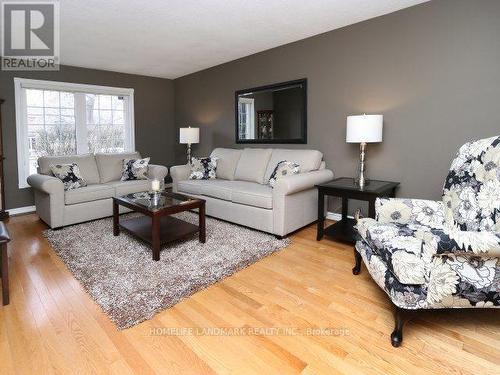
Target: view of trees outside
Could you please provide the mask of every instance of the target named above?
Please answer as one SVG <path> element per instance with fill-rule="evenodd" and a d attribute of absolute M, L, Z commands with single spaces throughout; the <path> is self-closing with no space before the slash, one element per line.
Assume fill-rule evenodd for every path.
<path fill-rule="evenodd" d="M 76 154 L 76 135 L 74 101 L 74 94 L 66 92 L 26 89 L 27 111 L 27 119 L 29 150 L 29 155 L 30 173 L 36 173 L 36 168 L 37 158 L 41 156 Z"/>
<path fill-rule="evenodd" d="M 88 149 L 90 153 L 99 152 L 120 152 L 124 151 L 125 145 L 124 116 L 124 111 L 123 100 L 118 96 L 100 95 L 86 94 L 86 111 L 87 139 Z"/>
<path fill-rule="evenodd" d="M 85 94 L 85 119 L 82 119 L 87 131 L 80 135 L 77 131 L 75 113 L 75 94 L 70 92 L 26 89 L 27 107 L 27 124 L 28 132 L 30 173 L 36 173 L 37 159 L 42 156 L 67 155 L 91 152 L 124 152 L 125 142 L 124 106 L 122 98 L 117 96 Z M 77 144 L 88 146 L 85 150 L 77 150 Z"/>

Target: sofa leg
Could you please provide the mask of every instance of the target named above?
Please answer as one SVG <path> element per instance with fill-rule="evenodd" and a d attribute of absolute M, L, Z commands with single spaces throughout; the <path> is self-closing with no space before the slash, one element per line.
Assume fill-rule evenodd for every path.
<path fill-rule="evenodd" d="M 359 274 L 361 269 L 362 259 L 361 254 L 355 249 L 354 248 L 355 264 L 355 265 L 353 269 L 352 268 L 352 272 L 354 275 L 358 275 Z"/>
<path fill-rule="evenodd" d="M 408 310 L 402 309 L 396 306 L 395 307 L 395 326 L 394 330 L 391 335 L 391 343 L 393 347 L 399 347 L 403 340 L 403 329 L 404 325 L 408 320 Z"/>
<path fill-rule="evenodd" d="M 281 240 L 285 238 L 285 236 L 275 235 L 275 237 L 277 240 Z"/>

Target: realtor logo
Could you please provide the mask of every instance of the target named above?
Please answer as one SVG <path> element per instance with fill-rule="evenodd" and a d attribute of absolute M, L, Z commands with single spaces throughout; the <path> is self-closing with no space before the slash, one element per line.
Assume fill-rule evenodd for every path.
<path fill-rule="evenodd" d="M 59 1 L 2 1 L 2 58 L 1 70 L 59 70 Z"/>

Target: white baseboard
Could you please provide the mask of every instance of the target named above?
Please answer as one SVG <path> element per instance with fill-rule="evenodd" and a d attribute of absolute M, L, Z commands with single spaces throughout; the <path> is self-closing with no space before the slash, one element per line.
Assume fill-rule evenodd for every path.
<path fill-rule="evenodd" d="M 9 214 L 10 216 L 28 213 L 34 212 L 36 211 L 36 207 L 34 206 L 25 206 L 27 207 L 22 207 L 11 209 L 6 210 Z"/>
<path fill-rule="evenodd" d="M 12 215 L 16 215 L 34 212 L 36 211 L 36 207 L 34 206 L 28 206 L 24 207 L 21 207 L 12 209 L 8 209 L 7 211 L 12 217 Z M 329 220 L 340 221 L 342 217 L 340 213 L 331 212 L 327 212 L 326 217 Z M 348 218 L 353 218 L 352 216 L 348 216 Z M 165 186 L 168 187 L 172 187 L 170 186 Z"/>
<path fill-rule="evenodd" d="M 337 221 L 340 221 L 342 219 L 342 215 L 339 213 L 331 212 L 327 212 L 326 217 L 326 219 Z M 349 218 L 353 219 L 354 217 L 349 215 L 348 218 Z"/>

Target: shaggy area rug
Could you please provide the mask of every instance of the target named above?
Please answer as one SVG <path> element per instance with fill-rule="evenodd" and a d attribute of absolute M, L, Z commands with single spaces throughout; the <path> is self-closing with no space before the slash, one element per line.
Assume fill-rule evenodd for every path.
<path fill-rule="evenodd" d="M 183 241 L 173 242 L 162 247 L 160 262 L 153 261 L 150 246 L 121 230 L 119 237 L 113 237 L 112 218 L 104 219 L 72 226 L 58 230 L 46 230 L 44 234 L 53 248 L 83 287 L 102 308 L 119 329 L 129 328 L 152 317 L 156 313 L 174 305 L 188 296 L 289 245 L 289 239 L 277 240 L 274 236 L 207 217 L 207 240 L 205 244 L 199 243 L 197 234 Z M 196 214 L 185 212 L 171 216 L 196 224 L 199 218 Z M 135 213 L 119 218 L 125 220 Z"/>

